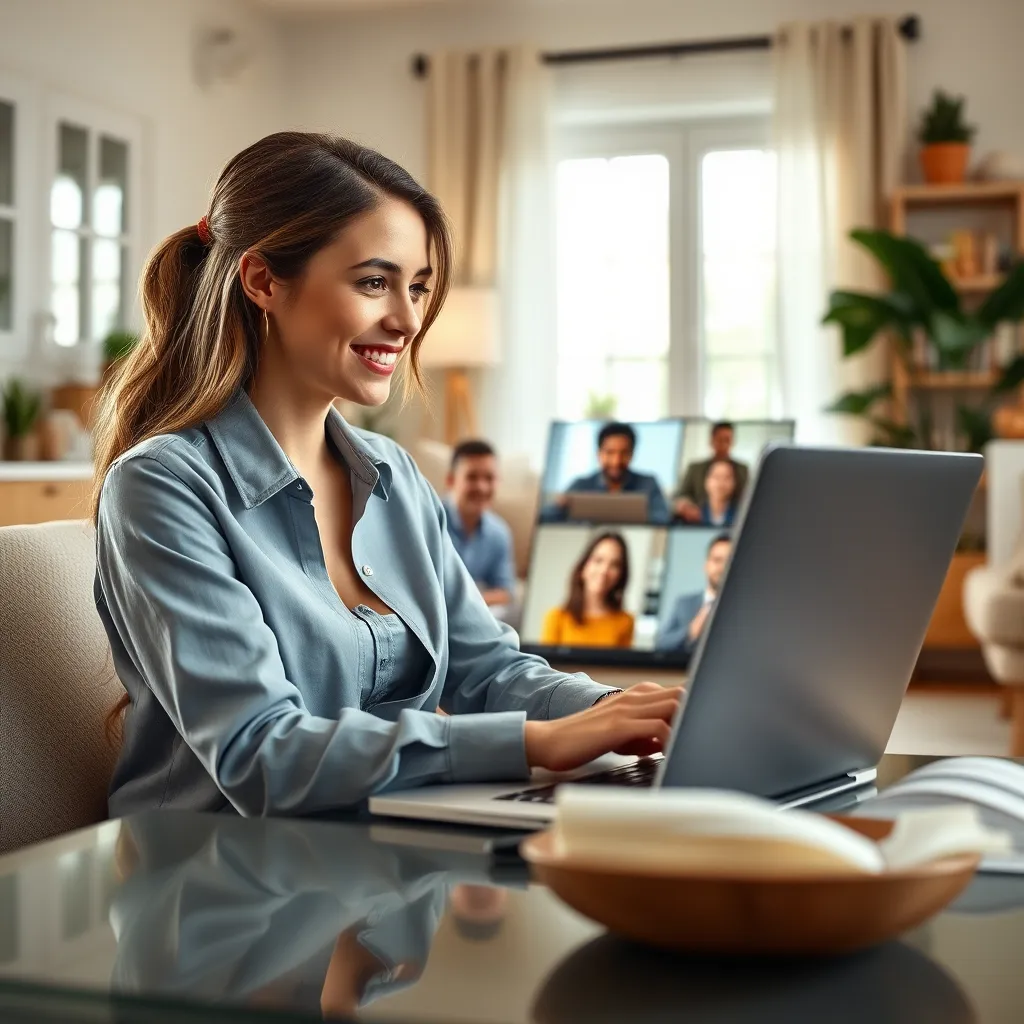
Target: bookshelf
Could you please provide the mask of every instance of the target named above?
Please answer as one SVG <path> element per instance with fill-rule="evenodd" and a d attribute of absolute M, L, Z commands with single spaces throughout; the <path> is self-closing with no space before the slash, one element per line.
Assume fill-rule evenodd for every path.
<path fill-rule="evenodd" d="M 945 271 L 959 294 L 964 310 L 975 308 L 1005 279 L 1005 269 L 998 260 L 991 266 L 993 255 L 1003 254 L 1015 259 L 1024 253 L 1024 182 L 965 183 L 956 185 L 909 185 L 895 189 L 891 197 L 889 224 L 893 234 L 909 235 L 929 246 L 948 242 L 957 233 L 971 233 L 972 260 L 949 259 Z M 956 429 L 959 405 L 970 407 L 978 405 L 1000 377 L 1000 368 L 1021 350 L 1020 332 L 1005 325 L 973 355 L 967 369 L 945 371 L 932 368 L 933 354 L 922 338 L 915 341 L 909 359 L 893 344 L 890 348 L 892 395 L 890 414 L 895 423 L 907 424 L 924 410 L 931 420 L 931 443 L 937 447 L 955 447 L 959 438 Z M 987 558 L 976 544 L 984 545 L 987 495 L 983 479 L 968 516 L 964 539 L 974 538 L 954 555 L 924 642 L 932 677 L 943 672 L 936 665 L 957 662 L 966 655 L 974 658 L 974 674 L 984 674 L 978 643 L 967 626 L 961 600 L 966 574 Z M 973 262 L 970 272 L 957 276 L 952 270 Z"/>
<path fill-rule="evenodd" d="M 954 231 L 970 231 L 994 239 L 996 245 L 1016 257 L 1024 254 L 1024 182 L 969 182 L 955 185 L 906 185 L 893 190 L 890 202 L 890 229 L 896 234 L 909 234 L 928 244 L 942 241 Z M 1019 351 L 1021 338 L 1017 329 L 1007 328 L 977 351 L 974 365 L 965 370 L 941 371 L 929 367 L 924 360 L 909 366 L 893 347 L 891 358 L 892 382 L 892 419 L 900 424 L 908 422 L 911 405 L 917 395 L 959 392 L 962 399 L 989 390 L 998 379 L 1001 366 Z M 1002 271 L 984 267 L 977 272 L 952 280 L 966 307 L 977 305 L 1005 279 Z M 924 350 L 915 348 L 914 359 Z"/>

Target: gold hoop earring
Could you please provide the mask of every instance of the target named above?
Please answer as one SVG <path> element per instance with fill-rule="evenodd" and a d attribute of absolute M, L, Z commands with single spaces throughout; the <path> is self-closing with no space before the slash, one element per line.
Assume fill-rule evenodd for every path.
<path fill-rule="evenodd" d="M 270 326 L 269 319 L 269 312 L 265 309 L 263 310 L 264 316 L 264 341 L 265 343 L 269 341 Z"/>

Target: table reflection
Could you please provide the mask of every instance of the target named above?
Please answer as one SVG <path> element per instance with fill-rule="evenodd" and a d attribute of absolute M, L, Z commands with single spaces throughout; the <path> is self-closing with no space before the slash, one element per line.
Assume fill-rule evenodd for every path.
<path fill-rule="evenodd" d="M 309 823 L 236 821 L 212 816 L 182 832 L 175 816 L 142 815 L 122 824 L 115 853 L 120 880 L 109 914 L 118 945 L 110 985 L 115 992 L 321 1013 L 326 1017 L 346 1017 L 375 999 L 415 982 L 423 970 L 436 929 L 450 899 L 455 922 L 470 934 L 490 935 L 500 928 L 506 893 L 483 884 L 488 878 L 477 863 L 461 864 L 451 855 L 379 843 L 361 826 L 310 827 Z"/>
<path fill-rule="evenodd" d="M 557 966 L 543 983 L 532 1008 L 535 1024 L 566 1024 L 585 1020 L 594 1024 L 626 1021 L 647 1024 L 691 1019 L 706 1024 L 785 1024 L 826 1021 L 830 1024 L 907 1024 L 912 1021 L 933 1024 L 970 1024 L 978 1019 L 972 1006 L 955 981 L 929 957 L 904 942 L 893 942 L 859 955 L 820 961 L 733 961 L 688 957 L 653 951 L 607 935 L 580 947 Z"/>

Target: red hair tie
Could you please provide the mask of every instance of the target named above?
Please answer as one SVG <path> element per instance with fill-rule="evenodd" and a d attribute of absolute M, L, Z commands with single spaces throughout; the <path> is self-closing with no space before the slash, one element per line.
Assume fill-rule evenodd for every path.
<path fill-rule="evenodd" d="M 198 222 L 197 226 L 197 230 L 201 243 L 205 246 L 209 246 L 211 242 L 211 237 L 209 228 L 207 215 L 203 215 Z"/>

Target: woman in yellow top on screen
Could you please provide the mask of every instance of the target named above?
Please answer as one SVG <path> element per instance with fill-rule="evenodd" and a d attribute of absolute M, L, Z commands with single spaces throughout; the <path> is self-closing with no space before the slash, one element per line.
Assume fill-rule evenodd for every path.
<path fill-rule="evenodd" d="M 603 647 L 630 647 L 633 639 L 634 617 L 623 610 L 622 605 L 629 577 L 629 557 L 626 542 L 619 533 L 605 532 L 594 538 L 574 567 L 570 579 L 568 599 L 564 605 L 547 612 L 542 629 L 541 644 L 556 646 Z"/>

